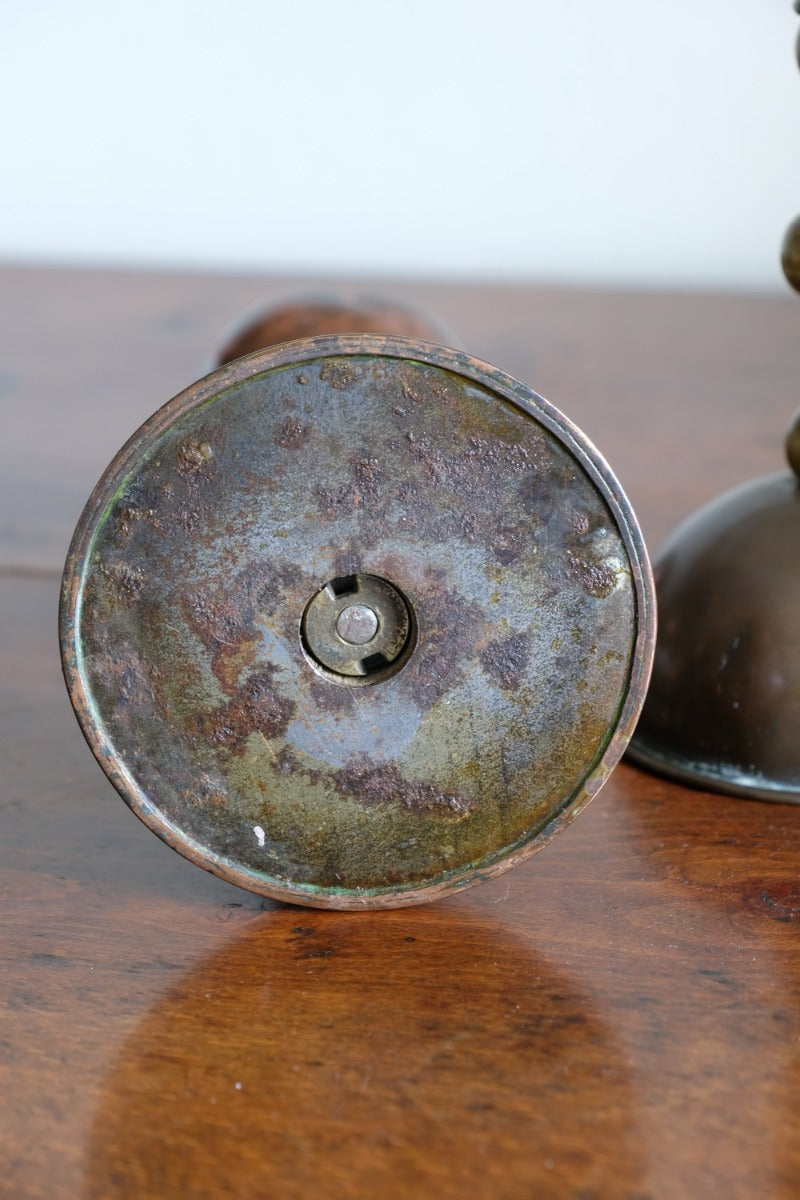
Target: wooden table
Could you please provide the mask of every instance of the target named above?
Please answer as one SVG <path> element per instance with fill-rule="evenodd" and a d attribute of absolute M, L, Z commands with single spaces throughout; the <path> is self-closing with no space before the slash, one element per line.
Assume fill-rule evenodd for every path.
<path fill-rule="evenodd" d="M 623 765 L 584 815 L 531 862 L 497 881 L 425 909 L 340 915 L 285 907 L 238 891 L 175 856 L 130 815 L 86 751 L 60 678 L 56 644 L 57 579 L 72 526 L 102 467 L 143 417 L 212 365 L 214 351 L 247 310 L 315 282 L 253 277 L 10 269 L 0 272 L 0 644 L 2 866 L 0 1195 L 11 1198 L 348 1197 L 613 1198 L 800 1197 L 800 808 L 740 801 L 682 788 Z M 695 505 L 749 476 L 780 468 L 782 432 L 795 406 L 800 365 L 800 305 L 790 299 L 372 283 L 367 286 L 425 306 L 449 324 L 466 347 L 532 384 L 580 424 L 611 462 L 631 497 L 651 548 Z"/>

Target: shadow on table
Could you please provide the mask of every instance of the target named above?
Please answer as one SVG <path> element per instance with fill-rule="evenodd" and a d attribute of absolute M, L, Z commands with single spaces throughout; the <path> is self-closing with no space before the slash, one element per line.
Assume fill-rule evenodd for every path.
<path fill-rule="evenodd" d="M 445 905 L 422 911 L 351 915 L 282 908 L 259 916 L 230 944 L 195 967 L 153 1007 L 129 1037 L 110 1073 L 93 1128 L 87 1179 L 89 1200 L 167 1196 L 327 1197 L 434 1196 L 564 1196 L 636 1196 L 641 1173 L 636 1099 L 618 1046 L 584 990 L 488 917 Z"/>

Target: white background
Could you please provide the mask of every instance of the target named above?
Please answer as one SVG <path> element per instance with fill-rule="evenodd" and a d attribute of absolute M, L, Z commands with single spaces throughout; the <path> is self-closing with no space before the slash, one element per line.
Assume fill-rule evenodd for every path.
<path fill-rule="evenodd" d="M 799 20 L 789 0 L 402 0 L 297 0 L 279 4 L 244 0 L 144 0 L 128 5 L 89 0 L 6 0 L 0 7 L 0 121 L 1 127 L 0 256 L 7 261 L 49 261 L 533 280 L 636 285 L 781 289 L 778 253 L 784 228 L 800 209 L 800 81 L 792 49 Z"/>

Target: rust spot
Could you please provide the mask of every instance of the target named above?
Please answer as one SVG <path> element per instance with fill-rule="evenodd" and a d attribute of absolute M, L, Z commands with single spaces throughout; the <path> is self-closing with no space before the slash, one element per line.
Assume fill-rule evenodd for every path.
<path fill-rule="evenodd" d="M 218 474 L 212 445 L 221 438 L 219 431 L 209 426 L 198 430 L 195 436 L 174 447 L 164 466 L 169 462 L 174 473 L 171 478 L 164 479 L 160 472 L 161 462 L 157 460 L 153 468 L 161 476 L 158 493 L 148 497 L 150 505 L 140 500 L 139 508 L 152 508 L 151 523 L 154 529 L 177 536 L 175 526 L 193 535 L 206 520 L 208 499 L 206 493 L 212 480 Z"/>
<path fill-rule="evenodd" d="M 332 359 L 325 362 L 320 371 L 320 379 L 326 382 L 335 390 L 347 390 L 354 386 L 360 377 L 361 372 L 357 364 L 346 361 Z"/>
<path fill-rule="evenodd" d="M 527 447 L 515 442 L 510 443 L 499 439 L 482 438 L 474 435 L 469 438 L 468 447 L 463 457 L 464 462 L 479 466 L 485 470 L 493 472 L 498 469 L 519 473 L 529 470 L 532 461 L 530 452 Z"/>
<path fill-rule="evenodd" d="M 427 703 L 432 703 L 460 679 L 486 638 L 486 615 L 478 604 L 458 591 L 446 586 L 444 572 L 428 571 L 424 585 L 413 598 L 419 623 L 420 646 L 424 651 L 411 660 L 405 672 L 410 682 L 422 690 Z"/>
<path fill-rule="evenodd" d="M 155 509 L 151 508 L 144 509 L 124 504 L 117 507 L 114 516 L 116 529 L 123 538 L 127 538 L 140 521 L 146 518 L 152 520 L 156 514 Z"/>
<path fill-rule="evenodd" d="M 354 474 L 357 481 L 362 488 L 373 489 L 384 472 L 380 460 L 375 457 L 361 456 L 354 463 Z"/>
<path fill-rule="evenodd" d="M 173 514 L 175 522 L 189 533 L 194 532 L 201 524 L 203 517 L 202 509 L 197 506 L 191 505 L 180 505 Z"/>
<path fill-rule="evenodd" d="M 512 527 L 504 526 L 497 530 L 492 540 L 492 549 L 497 560 L 502 566 L 508 566 L 517 561 L 524 552 L 530 549 L 531 531 L 525 527 Z"/>
<path fill-rule="evenodd" d="M 337 788 L 343 795 L 356 798 L 359 802 L 368 805 L 402 804 L 405 808 L 419 813 L 434 814 L 451 819 L 462 819 L 476 808 L 474 800 L 457 793 L 451 793 L 438 789 L 431 784 L 405 778 L 395 766 L 378 767 L 366 766 L 356 770 L 338 774 L 335 781 Z"/>
<path fill-rule="evenodd" d="M 418 511 L 425 489 L 420 489 L 418 480 L 420 467 L 429 483 L 442 494 L 438 508 L 429 506 L 418 516 L 440 540 L 451 541 L 455 538 L 485 545 L 495 562 L 504 567 L 514 563 L 529 550 L 533 530 L 543 522 L 545 510 L 535 497 L 530 504 L 523 495 L 524 521 L 513 524 L 497 516 L 504 511 L 491 502 L 501 486 L 508 490 L 508 477 L 518 477 L 523 491 L 536 492 L 533 483 L 538 477 L 543 450 L 535 435 L 527 446 L 498 437 L 471 435 L 464 442 L 455 432 L 452 438 L 435 438 L 420 434 L 413 428 L 406 431 L 403 439 L 405 454 L 410 454 L 414 466 L 408 471 L 415 484 L 399 491 L 399 498 L 409 506 L 409 516 Z M 552 506 L 552 500 L 543 484 L 546 501 Z"/>
<path fill-rule="evenodd" d="M 188 625 L 210 653 L 212 670 L 226 694 L 231 695 L 243 670 L 256 659 L 263 635 L 265 615 L 276 620 L 284 637 L 293 643 L 296 623 L 312 585 L 302 570 L 287 562 L 272 564 L 260 562 L 249 564 L 229 581 L 212 580 L 207 589 L 183 593 L 179 601 Z"/>
<path fill-rule="evenodd" d="M 437 482 L 442 482 L 451 478 L 455 477 L 455 462 L 446 458 L 443 452 L 436 447 L 428 437 L 421 437 L 410 429 L 405 436 L 414 458 L 425 466 L 431 479 Z"/>
<path fill-rule="evenodd" d="M 582 558 L 568 550 L 567 555 L 568 570 L 571 576 L 577 579 L 587 593 L 596 598 L 604 598 L 610 595 L 615 589 L 617 578 L 615 570 L 607 562 L 593 562 Z"/>
<path fill-rule="evenodd" d="M 212 671 L 226 694 L 231 695 L 236 691 L 242 673 L 253 664 L 257 653 L 258 643 L 256 639 L 241 638 L 234 647 L 222 646 L 217 649 L 212 656 L 211 665 Z"/>
<path fill-rule="evenodd" d="M 413 404 L 429 404 L 432 400 L 439 401 L 448 400 L 448 385 L 443 379 L 436 375 L 426 373 L 423 379 L 418 378 L 415 372 L 415 378 L 411 379 L 406 376 L 401 381 L 401 391 L 404 398 Z"/>
<path fill-rule="evenodd" d="M 589 532 L 590 524 L 588 516 L 583 512 L 572 510 L 569 515 L 568 519 L 568 523 L 570 530 L 575 536 L 579 538 L 584 536 Z"/>
<path fill-rule="evenodd" d="M 289 449 L 296 449 L 304 443 L 310 434 L 309 425 L 303 424 L 293 416 L 289 416 L 277 430 L 275 439 L 277 444 L 282 448 Z"/>
<path fill-rule="evenodd" d="M 188 807 L 196 807 L 216 809 L 227 809 L 229 804 L 227 795 L 216 786 L 208 778 L 200 778 L 198 782 L 196 788 L 192 790 L 184 790 L 183 795 L 184 801 Z"/>
<path fill-rule="evenodd" d="M 325 520 L 333 520 L 350 506 L 348 499 L 349 489 L 342 489 L 336 491 L 320 488 L 316 488 L 315 493 L 319 515 Z"/>
<path fill-rule="evenodd" d="M 241 622 L 241 615 L 233 610 L 225 598 L 213 598 L 204 592 L 192 592 L 182 597 L 182 607 L 188 623 L 207 648 L 215 652 L 223 646 L 233 646 L 240 636 Z"/>
<path fill-rule="evenodd" d="M 154 665 L 147 662 L 131 651 L 118 655 L 104 651 L 92 656 L 91 667 L 92 674 L 98 686 L 102 686 L 112 698 L 118 714 L 124 712 L 126 720 L 143 719 L 152 707 L 154 692 L 159 682 L 160 670 Z"/>
<path fill-rule="evenodd" d="M 331 520 L 355 509 L 366 503 L 374 503 L 379 500 L 384 469 L 379 459 L 363 453 L 351 460 L 347 481 L 335 491 L 318 488 L 316 494 L 320 514 L 326 519 Z"/>
<path fill-rule="evenodd" d="M 257 672 L 248 677 L 239 687 L 230 702 L 208 714 L 205 720 L 206 727 L 203 731 L 210 743 L 227 747 L 233 750 L 241 750 L 252 733 L 259 732 L 266 738 L 273 738 L 284 733 L 295 710 L 295 703 L 277 695 L 273 686 L 275 667 L 271 664 L 266 664 Z"/>
<path fill-rule="evenodd" d="M 211 445 L 206 441 L 192 441 L 182 445 L 178 449 L 176 459 L 176 469 L 179 475 L 185 477 L 193 475 L 205 467 L 213 457 L 213 451 Z"/>
<path fill-rule="evenodd" d="M 530 637 L 526 634 L 518 633 L 491 641 L 480 655 L 481 664 L 490 676 L 494 678 L 504 689 L 513 690 L 519 688 L 530 661 L 531 649 Z"/>
<path fill-rule="evenodd" d="M 113 592 L 117 599 L 125 603 L 132 603 L 139 599 L 143 591 L 144 582 L 141 570 L 130 566 L 124 562 L 118 562 L 111 567 L 101 566 L 101 572 L 109 589 Z"/>
<path fill-rule="evenodd" d="M 352 689 L 335 685 L 321 679 L 315 675 L 309 686 L 309 701 L 314 708 L 321 711 L 332 713 L 346 713 L 351 712 L 358 701 L 354 699 Z"/>

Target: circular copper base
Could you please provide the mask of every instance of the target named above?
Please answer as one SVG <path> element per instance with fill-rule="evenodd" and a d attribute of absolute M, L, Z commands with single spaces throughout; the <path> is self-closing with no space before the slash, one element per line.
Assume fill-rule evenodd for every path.
<path fill-rule="evenodd" d="M 196 863 L 254 891 L 303 904 L 344 908 L 408 905 L 458 890 L 522 861 L 565 825 L 599 789 L 627 743 L 646 688 L 654 639 L 653 583 L 638 527 L 616 480 L 590 443 L 552 406 L 514 379 L 461 353 L 402 338 L 334 337 L 291 342 L 236 361 L 189 388 L 152 417 L 112 462 L 81 517 L 65 569 L 61 623 L 64 674 L 83 730 L 106 773 L 132 809 L 169 844 Z M 325 677 L 308 658 L 339 634 L 347 652 L 370 636 L 370 616 L 331 600 L 321 633 L 301 629 L 309 599 L 333 581 L 362 576 L 386 580 L 408 603 L 417 639 L 403 669 L 358 688 Z M 403 635 L 380 650 L 390 664 L 409 646 Z M 383 601 L 372 595 L 363 601 L 381 627 Z"/>

